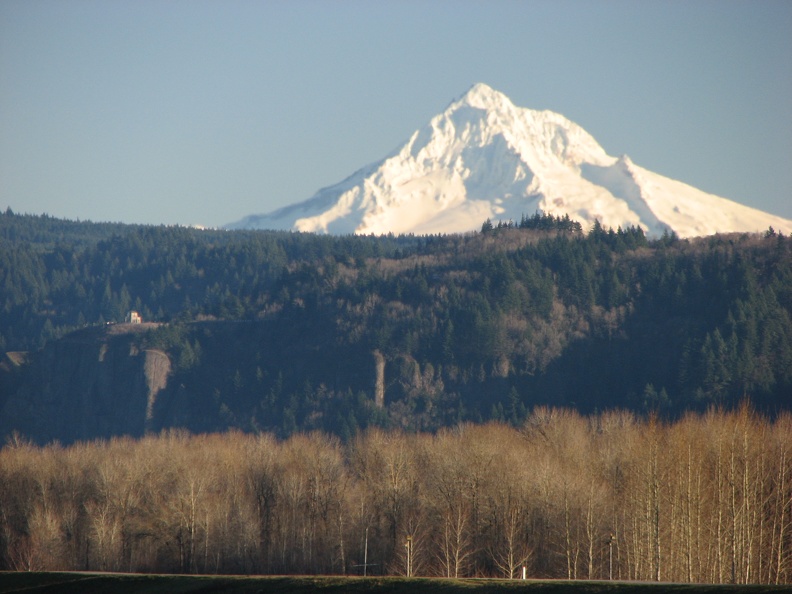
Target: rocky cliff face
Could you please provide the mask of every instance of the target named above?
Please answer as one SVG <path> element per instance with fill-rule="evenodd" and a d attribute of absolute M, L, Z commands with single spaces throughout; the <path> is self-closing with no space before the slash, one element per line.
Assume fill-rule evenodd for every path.
<path fill-rule="evenodd" d="M 127 324 L 112 327 L 86 329 L 49 344 L 41 351 L 31 355 L 13 371 L 22 380 L 6 384 L 14 391 L 5 395 L 5 403 L 0 414 L 0 434 L 14 429 L 43 443 L 56 439 L 66 442 L 123 435 L 141 436 L 153 422 L 154 406 L 158 395 L 166 387 L 171 368 L 169 357 L 165 353 L 155 350 L 139 350 L 134 339 L 137 329 Z"/>
<path fill-rule="evenodd" d="M 53 341 L 36 354 L 7 353 L 0 361 L 0 440 L 14 430 L 40 444 L 57 440 L 64 444 L 123 435 L 137 437 L 178 426 L 195 432 L 221 431 L 231 428 L 253 431 L 331 430 L 338 418 L 349 414 L 347 396 L 364 393 L 370 404 L 351 404 L 384 412 L 406 425 L 415 411 L 406 403 L 420 399 L 424 408 L 430 407 L 443 390 L 442 379 L 429 362 L 421 366 L 413 357 L 337 347 L 334 357 L 321 357 L 322 337 L 315 343 L 309 335 L 284 347 L 281 332 L 264 322 L 195 322 L 181 327 L 162 326 L 158 341 L 154 335 L 142 335 L 154 325 L 116 325 L 86 329 Z M 158 344 L 157 348 L 140 346 Z"/>

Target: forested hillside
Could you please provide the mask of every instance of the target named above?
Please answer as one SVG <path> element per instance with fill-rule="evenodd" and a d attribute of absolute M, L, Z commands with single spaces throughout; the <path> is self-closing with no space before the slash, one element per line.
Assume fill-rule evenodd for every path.
<path fill-rule="evenodd" d="M 322 429 L 348 439 L 369 425 L 431 431 L 463 421 L 500 420 L 520 425 L 536 404 L 572 406 L 583 412 L 620 408 L 672 417 L 714 405 L 732 407 L 744 399 L 771 414 L 792 406 L 792 240 L 779 234 L 715 236 L 683 241 L 671 236 L 649 242 L 639 229 L 607 230 L 597 226 L 587 234 L 569 220 L 535 215 L 512 225 L 485 223 L 477 234 L 443 236 L 332 237 L 280 232 L 238 232 L 80 223 L 6 213 L 0 216 L 0 350 L 14 352 L 0 364 L 0 431 L 17 430 L 39 441 L 84 439 L 184 427 L 194 431 L 269 431 L 284 437 L 300 430 Z M 112 386 L 121 384 L 120 369 L 141 369 L 141 419 L 134 428 L 90 421 L 99 404 L 112 407 Z M 119 357 L 154 352 L 167 356 L 167 382 L 153 391 L 146 360 L 122 365 Z M 129 309 L 139 310 L 145 321 L 163 323 L 140 333 L 109 332 L 107 322 L 121 322 Z M 67 410 L 84 417 L 85 432 L 55 428 L 44 414 Z M 113 365 L 94 369 L 87 361 L 107 362 L 100 353 L 116 353 Z M 67 375 L 67 356 L 74 356 L 80 370 Z"/>

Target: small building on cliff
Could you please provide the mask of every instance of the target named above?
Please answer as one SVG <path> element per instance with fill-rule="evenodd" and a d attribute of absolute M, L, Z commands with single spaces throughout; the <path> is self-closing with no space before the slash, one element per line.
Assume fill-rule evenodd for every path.
<path fill-rule="evenodd" d="M 127 313 L 125 317 L 125 323 L 138 324 L 142 323 L 142 319 L 137 311 L 132 310 Z"/>

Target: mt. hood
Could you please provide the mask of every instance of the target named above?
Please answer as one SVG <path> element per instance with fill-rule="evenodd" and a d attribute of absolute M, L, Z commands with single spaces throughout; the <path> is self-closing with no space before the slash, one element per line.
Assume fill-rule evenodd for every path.
<path fill-rule="evenodd" d="M 479 228 L 486 219 L 516 222 L 539 211 L 557 216 L 568 215 L 588 228 L 597 220 L 607 228 L 638 226 L 654 237 L 671 230 L 682 238 L 725 232 L 763 231 L 771 227 L 788 234 L 792 232 L 792 221 L 775 216 L 702 191 L 635 165 L 627 156 L 611 157 L 586 131 L 560 114 L 517 107 L 503 94 L 480 82 L 410 137 L 403 146 L 384 159 L 363 168 L 337 184 L 319 190 L 311 199 L 262 215 L 251 215 L 226 227 L 233 229 L 277 229 L 336 234 L 405 233 L 425 234 L 465 232 Z"/>

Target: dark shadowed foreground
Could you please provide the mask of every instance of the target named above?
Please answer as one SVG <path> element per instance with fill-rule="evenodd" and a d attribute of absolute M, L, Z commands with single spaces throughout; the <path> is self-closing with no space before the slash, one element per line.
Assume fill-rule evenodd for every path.
<path fill-rule="evenodd" d="M 398 578 L 294 577 L 250 577 L 77 573 L 18 572 L 0 572 L 0 593 L 22 592 L 31 593 L 74 593 L 85 594 L 110 592 L 121 594 L 162 592 L 177 593 L 210 592 L 302 594 L 309 592 L 394 594 L 431 592 L 448 593 L 467 592 L 477 594 L 508 592 L 539 592 L 543 594 L 565 593 L 582 594 L 614 593 L 621 594 L 653 594 L 662 592 L 681 593 L 757 593 L 789 591 L 783 586 L 749 585 L 731 585 L 603 582 L 558 580 L 554 581 L 476 579 Z"/>

